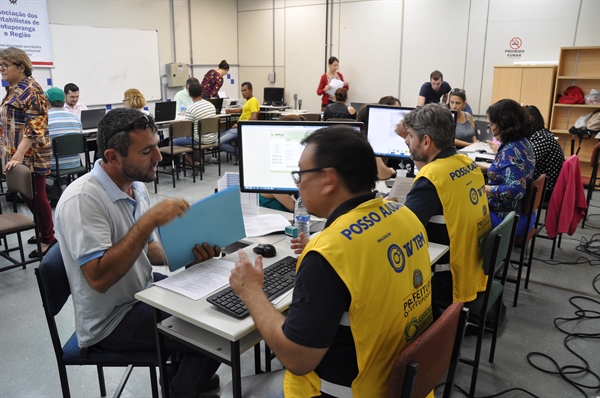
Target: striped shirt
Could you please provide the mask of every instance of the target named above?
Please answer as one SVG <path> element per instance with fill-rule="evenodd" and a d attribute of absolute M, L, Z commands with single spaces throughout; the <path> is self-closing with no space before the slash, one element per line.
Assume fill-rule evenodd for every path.
<path fill-rule="evenodd" d="M 204 100 L 200 100 L 195 102 L 187 108 L 186 115 L 186 120 L 198 121 L 199 120 L 214 117 L 216 116 L 216 110 L 213 104 L 208 101 Z M 204 145 L 215 143 L 217 140 L 217 132 L 211 132 L 207 134 L 203 134 L 199 141 L 199 135 L 197 129 L 197 125 L 198 124 L 194 123 L 194 139 Z"/>
<path fill-rule="evenodd" d="M 50 138 L 70 133 L 82 133 L 82 125 L 78 117 L 74 114 L 61 108 L 54 107 L 49 110 L 48 117 L 48 126 Z M 81 166 L 81 160 L 79 155 L 73 155 L 71 156 L 63 156 L 59 157 L 59 165 L 60 169 L 71 169 Z M 53 156 L 51 166 L 51 170 L 56 171 L 56 166 L 55 159 Z"/>

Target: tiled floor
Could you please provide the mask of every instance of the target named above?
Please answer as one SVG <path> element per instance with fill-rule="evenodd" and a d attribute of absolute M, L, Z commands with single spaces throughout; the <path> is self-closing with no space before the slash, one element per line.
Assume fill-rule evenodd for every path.
<path fill-rule="evenodd" d="M 590 249 L 596 251 L 596 256 L 576 250 L 583 240 L 592 240 L 600 227 L 599 194 L 596 194 L 589 221 L 584 229 L 579 228 L 573 237 L 565 237 L 555 256 L 556 262 L 540 261 L 549 259 L 551 242 L 543 239 L 537 240 L 529 290 L 521 290 L 518 307 L 514 308 L 509 304 L 514 292 L 514 285 L 508 283 L 505 300 L 508 305 L 507 315 L 498 339 L 495 363 L 488 363 L 490 336 L 485 337 L 476 395 L 485 396 L 516 387 L 528 390 L 539 397 L 574 397 L 585 396 L 558 376 L 542 373 L 527 363 L 527 354 L 533 352 L 543 352 L 556 360 L 560 366 L 571 365 L 582 365 L 581 361 L 566 349 L 563 342 L 566 336 L 553 325 L 556 317 L 570 318 L 575 316 L 576 308 L 569 303 L 569 298 L 576 295 L 600 300 L 599 293 L 592 288 L 593 279 L 600 273 L 597 257 L 600 253 L 597 241 L 590 244 Z M 0 273 L 0 398 L 31 397 L 61 397 L 60 382 L 33 270 L 38 265 L 32 264 L 26 270 L 15 269 Z M 181 178 L 174 190 L 167 176 L 162 175 L 157 195 L 152 184 L 147 184 L 154 205 L 167 197 L 181 197 L 194 201 L 214 192 L 218 178 L 216 165 L 207 165 L 203 181 L 191 182 L 191 177 Z M 72 397 L 99 397 L 95 367 L 70 367 L 68 371 Z M 600 345 L 597 340 L 577 338 L 568 344 L 587 360 L 592 371 L 600 375 Z M 127 397 L 150 397 L 149 375 L 146 369 L 135 369 L 122 396 Z M 57 318 L 62 337 L 73 332 L 73 311 L 70 300 Z M 600 326 L 598 318 L 565 324 L 565 329 L 583 333 L 598 333 Z M 106 369 L 107 393 L 111 396 L 121 377 L 122 369 Z M 471 368 L 460 363 L 455 382 L 466 390 L 469 386 Z M 243 355 L 242 375 L 254 374 L 253 355 L 251 350 Z M 476 337 L 466 337 L 463 344 L 463 355 L 472 355 Z M 219 371 L 222 387 L 231 379 L 229 366 L 222 365 Z M 578 298 L 575 302 L 590 310 L 600 311 L 600 304 Z M 588 376 L 575 378 L 585 384 L 599 383 Z M 512 392 L 503 396 L 512 397 L 526 397 L 523 392 Z M 228 163 L 223 165 L 223 171 L 236 171 L 237 168 Z M 600 395 L 599 390 L 586 389 L 587 394 L 591 397 Z M 553 369 L 548 361 L 536 360 L 544 368 Z M 4 199 L 0 199 L 3 211 L 10 209 Z M 596 288 L 600 290 L 600 281 L 596 280 Z M 275 360 L 273 368 L 281 368 Z M 456 390 L 452 396 L 462 396 Z M 21 211 L 27 212 L 21 204 Z M 166 272 L 163 266 L 159 272 Z"/>

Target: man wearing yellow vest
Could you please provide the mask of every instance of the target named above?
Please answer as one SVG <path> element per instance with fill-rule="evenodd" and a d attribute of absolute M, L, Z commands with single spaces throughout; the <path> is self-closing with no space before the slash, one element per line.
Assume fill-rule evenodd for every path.
<path fill-rule="evenodd" d="M 482 251 L 487 237 L 491 230 L 491 224 L 483 174 L 475 162 L 467 156 L 458 153 L 453 145 L 455 130 L 454 120 L 448 108 L 438 104 L 429 104 L 413 111 L 404 118 L 403 125 L 409 130 L 405 140 L 411 151 L 411 158 L 417 163 L 425 164 L 420 169 L 413 186 L 406 199 L 405 206 L 414 212 L 426 228 L 430 241 L 451 246 L 449 253 L 443 256 L 434 266 L 432 306 L 435 318 L 454 301 L 469 302 L 476 298 L 477 293 L 485 290 L 487 278 L 482 269 L 483 258 Z"/>
<path fill-rule="evenodd" d="M 293 299 L 286 318 L 275 309 L 262 291 L 263 274 L 261 256 L 253 265 L 242 251 L 230 278 L 231 285 L 238 296 L 244 301 L 262 336 L 287 370 L 243 378 L 243 397 L 387 397 L 389 377 L 394 361 L 405 346 L 419 335 L 432 322 L 430 281 L 431 275 L 426 231 L 415 215 L 405 206 L 384 200 L 373 193 L 377 172 L 374 154 L 368 142 L 358 133 L 348 127 L 336 126 L 319 130 L 304 140 L 305 148 L 299 161 L 299 170 L 292 173 L 302 198 L 311 214 L 327 218 L 325 229 L 309 241 L 298 261 Z"/>

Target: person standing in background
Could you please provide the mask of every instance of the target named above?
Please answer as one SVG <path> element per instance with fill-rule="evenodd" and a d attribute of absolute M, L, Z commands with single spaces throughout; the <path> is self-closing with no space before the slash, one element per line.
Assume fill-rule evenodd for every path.
<path fill-rule="evenodd" d="M 342 80 L 340 81 L 344 82 L 343 86 L 347 91 L 349 87 L 347 82 L 345 82 L 342 74 L 338 72 L 339 66 L 339 60 L 333 56 L 328 59 L 328 71 L 322 75 L 319 84 L 317 91 L 318 95 L 322 96 L 321 112 L 322 110 L 323 112 L 328 104 L 334 103 L 335 99 L 334 95 L 328 94 L 327 90 L 331 89 L 332 86 L 330 84 L 333 79 Z"/>
<path fill-rule="evenodd" d="M 68 111 L 74 114 L 79 118 L 81 118 L 81 110 L 88 110 L 88 107 L 79 101 L 79 87 L 73 83 L 69 83 L 64 86 L 65 101 L 64 108 Z"/>
<path fill-rule="evenodd" d="M 200 83 L 197 78 L 191 77 L 186 82 L 186 88 L 180 91 L 175 94 L 174 99 L 176 102 L 176 107 L 178 114 L 186 110 L 194 102 L 190 96 L 188 91 L 191 84 L 196 83 Z"/>
<path fill-rule="evenodd" d="M 33 67 L 31 60 L 23 50 L 13 47 L 0 50 L 0 72 L 3 81 L 7 82 L 6 93 L 0 105 L 0 156 L 5 172 L 20 164 L 24 164 L 34 173 L 35 197 L 35 203 L 25 197 L 21 197 L 33 214 L 37 209 L 37 221 L 40 234 L 42 254 L 36 249 L 29 254 L 30 258 L 42 257 L 56 242 L 51 208 L 46 195 L 46 177 L 50 172 L 50 166 L 52 154 L 48 128 L 48 113 L 49 103 L 41 87 L 31 76 Z M 30 244 L 38 242 L 35 238 L 27 240 Z"/>
<path fill-rule="evenodd" d="M 218 98 L 218 93 L 223 84 L 223 76 L 228 73 L 230 68 L 228 63 L 224 60 L 218 65 L 218 70 L 212 69 L 205 74 L 203 79 L 201 83 L 202 91 L 202 99 Z"/>
<path fill-rule="evenodd" d="M 443 75 L 440 71 L 436 70 L 430 74 L 430 82 L 427 82 L 422 85 L 419 93 L 418 102 L 418 106 L 422 106 L 429 103 L 438 103 L 442 97 L 442 102 L 447 103 L 448 98 L 448 94 L 451 90 L 451 85 L 447 82 L 443 81 Z"/>

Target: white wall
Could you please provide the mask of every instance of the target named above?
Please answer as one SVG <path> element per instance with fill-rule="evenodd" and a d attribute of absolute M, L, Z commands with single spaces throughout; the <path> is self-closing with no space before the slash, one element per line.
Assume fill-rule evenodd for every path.
<path fill-rule="evenodd" d="M 349 100 L 359 102 L 375 101 L 383 95 L 397 95 L 405 106 L 415 106 L 420 85 L 428 80 L 431 70 L 440 69 L 452 86 L 465 88 L 471 105 L 476 113 L 484 113 L 491 101 L 493 65 L 511 65 L 515 59 L 507 57 L 505 51 L 511 38 L 517 36 L 522 39 L 525 52 L 518 61 L 557 61 L 560 46 L 600 46 L 600 3 L 596 0 L 427 0 L 334 0 L 332 54 L 340 57 L 340 70 L 350 83 Z M 176 62 L 194 63 L 193 74 L 200 79 L 205 70 L 225 59 L 231 64 L 235 79 L 228 91 L 230 97 L 239 96 L 239 83 L 250 80 L 260 101 L 264 86 L 285 86 L 287 103 L 293 103 L 293 93 L 303 100 L 303 108 L 318 111 L 320 100 L 316 93 L 319 77 L 324 72 L 325 50 L 325 0 L 275 0 L 275 18 L 273 18 L 273 0 L 190 0 L 155 0 L 151 1 L 129 0 L 47 0 L 50 23 L 136 29 L 154 29 L 159 31 L 159 57 L 161 64 Z M 275 49 L 276 84 L 267 82 L 268 73 L 273 71 L 273 45 Z M 167 89 L 167 97 L 172 97 L 179 88 Z M 36 71 L 44 84 L 47 72 Z M 73 49 L 73 62 L 77 62 L 77 50 Z M 275 39 L 273 43 L 273 20 L 275 24 Z M 81 97 L 85 103 L 85 86 Z M 192 24 L 190 40 L 190 15 Z"/>
<path fill-rule="evenodd" d="M 511 65 L 515 62 L 557 61 L 560 47 L 600 45 L 600 2 L 593 0 L 525 0 L 521 1 L 499 0 L 431 0 L 427 1 L 407 0 L 390 1 L 376 0 L 333 0 L 333 39 L 331 43 L 332 54 L 340 58 L 340 70 L 350 83 L 349 101 L 363 102 L 376 101 L 383 95 L 397 95 L 404 106 L 416 106 L 420 86 L 429 79 L 430 72 L 436 69 L 442 70 L 445 79 L 454 87 L 466 88 L 469 102 L 476 113 L 484 113 L 490 104 L 494 65 Z M 295 92 L 303 99 L 303 108 L 318 111 L 320 101 L 316 91 L 325 60 L 325 0 L 279 0 L 275 2 L 277 28 L 279 22 L 279 10 L 283 10 L 284 30 L 277 29 L 277 35 L 284 35 L 284 62 L 286 98 L 290 103 Z M 272 1 L 238 0 L 240 40 L 240 74 L 262 81 L 266 76 L 263 70 L 257 71 L 257 65 L 272 63 L 272 42 L 267 32 L 272 31 Z M 508 58 L 506 51 L 512 37 L 520 37 L 525 51 L 520 58 Z M 262 32 L 253 46 L 248 32 Z"/>

